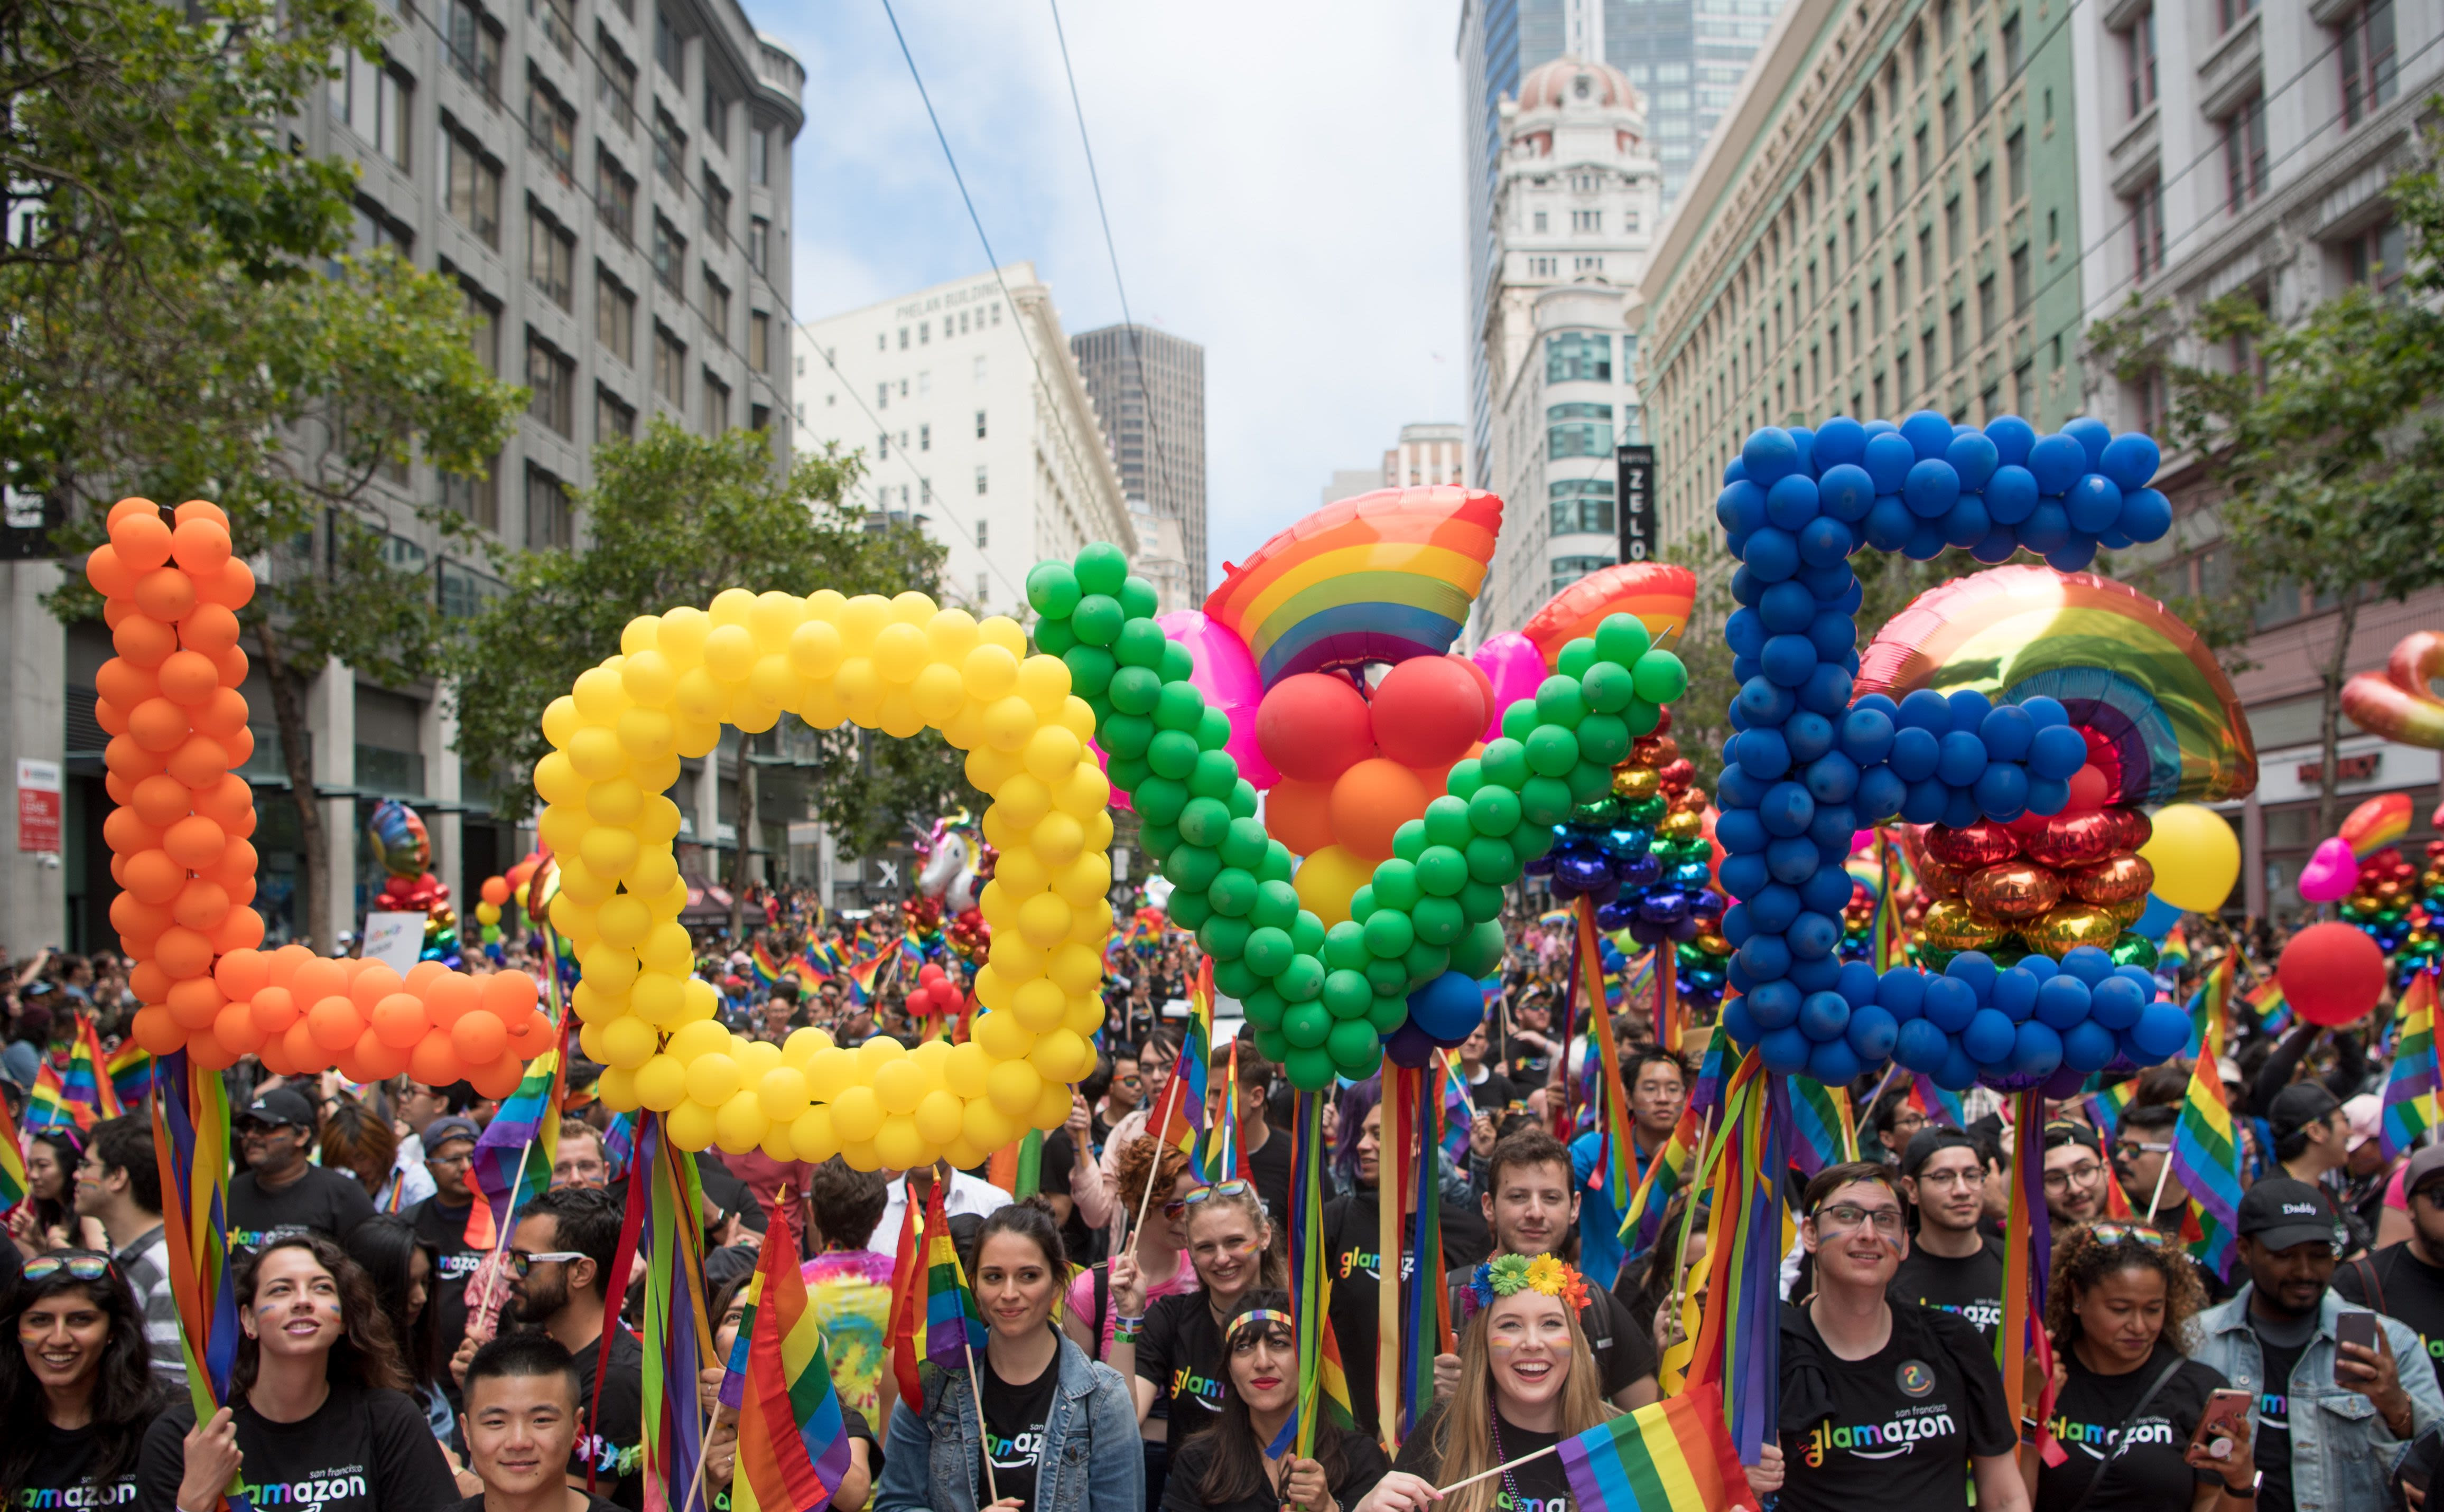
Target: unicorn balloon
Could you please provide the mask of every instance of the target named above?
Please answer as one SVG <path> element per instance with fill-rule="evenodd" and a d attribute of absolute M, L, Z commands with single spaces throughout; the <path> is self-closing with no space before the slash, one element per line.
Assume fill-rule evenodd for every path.
<path fill-rule="evenodd" d="M 975 910 L 980 893 L 991 876 L 991 852 L 965 808 L 937 821 L 930 836 L 915 847 L 924 859 L 916 879 L 919 894 L 938 901 L 946 914 L 956 915 Z"/>

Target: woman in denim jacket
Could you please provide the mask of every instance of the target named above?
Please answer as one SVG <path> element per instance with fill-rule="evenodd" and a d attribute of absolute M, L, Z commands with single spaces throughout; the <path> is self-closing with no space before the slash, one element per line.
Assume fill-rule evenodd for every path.
<path fill-rule="evenodd" d="M 975 1292 L 989 1339 L 972 1367 L 934 1374 L 920 1407 L 902 1399 L 893 1409 L 876 1512 L 1143 1512 L 1143 1457 L 1131 1391 L 1116 1371 L 1090 1359 L 1052 1323 L 1067 1274 L 1062 1240 L 1047 1205 L 1033 1199 L 1001 1208 L 982 1220 L 975 1253 Z"/>

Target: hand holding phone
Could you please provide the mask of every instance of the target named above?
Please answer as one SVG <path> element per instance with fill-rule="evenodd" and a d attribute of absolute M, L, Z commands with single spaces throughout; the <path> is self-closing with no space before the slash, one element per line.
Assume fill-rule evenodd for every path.
<path fill-rule="evenodd" d="M 2212 1392 L 2183 1458 L 2190 1466 L 2222 1476 L 2228 1485 L 2237 1486 L 2252 1481 L 2255 1473 L 2251 1449 L 2252 1413 L 2256 1397 L 2250 1391 L 2226 1388 Z"/>
<path fill-rule="evenodd" d="M 2337 1350 L 2334 1385 L 2342 1390 L 2368 1393 L 2372 1377 L 2378 1374 L 2376 1367 L 2354 1356 L 2351 1352 L 2354 1347 L 2367 1351 L 2372 1355 L 2381 1355 L 2377 1314 L 2365 1311 L 2345 1311 L 2339 1315 L 2336 1327 Z"/>

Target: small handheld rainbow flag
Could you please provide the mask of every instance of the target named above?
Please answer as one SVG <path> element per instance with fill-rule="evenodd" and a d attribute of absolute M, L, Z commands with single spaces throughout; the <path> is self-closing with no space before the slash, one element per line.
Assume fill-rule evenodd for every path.
<path fill-rule="evenodd" d="M 123 1109 L 133 1109 L 140 1106 L 151 1093 L 155 1070 L 155 1058 L 130 1036 L 110 1057 L 106 1065 L 106 1071 L 116 1094 Z"/>
<path fill-rule="evenodd" d="M 774 1222 L 763 1245 L 721 1391 L 721 1402 L 739 1411 L 736 1466 L 732 1483 L 731 1512 L 818 1512 L 828 1504 L 851 1466 L 849 1440 L 824 1344 L 819 1318 L 810 1303 L 787 1222 Z"/>
<path fill-rule="evenodd" d="M 179 1318 L 187 1386 L 199 1421 L 207 1421 L 228 1395 L 239 1334 L 228 1261 L 226 1191 L 231 1162 L 230 1112 L 225 1085 L 218 1073 L 195 1070 L 183 1050 L 163 1057 L 159 1064 L 159 1095 L 153 1099 L 153 1130 L 161 1183 L 166 1260 Z"/>
<path fill-rule="evenodd" d="M 2083 1100 L 2091 1123 L 2109 1147 L 2117 1135 L 2120 1118 L 2136 1095 L 2138 1080 L 2131 1076 L 2111 1086 L 2099 1089 L 2085 1095 Z"/>
<path fill-rule="evenodd" d="M 81 1012 L 76 1017 L 76 1031 L 71 1042 L 67 1068 L 61 1080 L 62 1094 L 71 1104 L 81 1104 L 92 1111 L 93 1117 L 79 1120 L 81 1127 L 89 1127 L 94 1120 L 120 1116 L 122 1111 L 113 1082 L 105 1071 L 106 1062 L 93 1020 Z"/>
<path fill-rule="evenodd" d="M 1824 1168 L 1858 1158 L 1856 1131 L 1846 1089 L 1825 1086 L 1812 1078 L 1793 1077 L 1789 1083 L 1794 1139 L 1789 1152 L 1794 1166 L 1811 1179 Z"/>
<path fill-rule="evenodd" d="M 1925 1073 L 1913 1073 L 1913 1082 L 1908 1103 L 1919 1112 L 1929 1126 L 1963 1129 L 1966 1123 L 1961 1095 L 1938 1087 Z"/>
<path fill-rule="evenodd" d="M 751 944 L 750 951 L 750 967 L 759 986 L 768 986 L 777 982 L 787 968 L 776 958 L 760 937 Z"/>
<path fill-rule="evenodd" d="M 2238 1206 L 2243 1192 L 2239 1142 L 2219 1066 L 2225 1040 L 2227 1011 L 2233 986 L 2233 961 L 2229 952 L 2211 973 L 2203 990 L 2207 1000 L 2202 1042 L 2176 1128 L 2171 1160 L 2174 1174 L 2193 1198 L 2201 1235 L 2191 1252 L 2221 1277 L 2228 1277 L 2234 1254 Z"/>
<path fill-rule="evenodd" d="M 553 1047 L 530 1061 L 517 1089 L 502 1104 L 478 1139 L 470 1170 L 473 1179 L 466 1242 L 472 1248 L 490 1249 L 498 1244 L 502 1227 L 515 1224 L 515 1208 L 549 1189 L 560 1133 L 566 1063 L 562 1045 Z M 478 1234 L 479 1224 L 490 1237 Z"/>
<path fill-rule="evenodd" d="M 1611 1419 L 1557 1446 L 1575 1506 L 1589 1512 L 1715 1512 L 1733 1507 L 1754 1509 L 1757 1504 L 1728 1437 L 1719 1391 L 1700 1383 L 1671 1398 Z"/>
<path fill-rule="evenodd" d="M 55 1129 L 88 1130 L 95 1121 L 93 1106 L 89 1102 L 73 1100 L 65 1095 L 62 1078 L 46 1057 L 38 1067 L 35 1083 L 30 1093 L 24 1128 L 30 1134 Z"/>
<path fill-rule="evenodd" d="M 2264 1033 L 2280 1034 L 2289 1026 L 2291 1016 L 2287 998 L 2276 979 L 2268 975 L 2244 995 Z"/>
<path fill-rule="evenodd" d="M 30 1177 L 25 1163 L 15 1120 L 9 1112 L 5 1098 L 0 1098 L 0 1217 L 4 1217 L 25 1199 L 30 1189 Z"/>
<path fill-rule="evenodd" d="M 2435 1099 L 2439 1079 L 2435 1032 L 2437 1002 L 2436 971 L 2423 968 L 2415 974 L 2400 1002 L 2398 1017 L 2400 1027 L 2399 1041 L 2382 1095 L 2381 1146 L 2388 1160 L 2408 1152 L 2435 1122 Z"/>
<path fill-rule="evenodd" d="M 797 955 L 796 964 L 805 981 L 810 985 L 832 980 L 838 968 L 838 956 L 828 942 L 818 944 L 809 942 Z"/>
<path fill-rule="evenodd" d="M 1207 1142 L 1207 1158 L 1203 1177 L 1210 1185 L 1231 1179 L 1246 1180 L 1249 1174 L 1245 1152 L 1239 1136 L 1240 1100 L 1238 1067 L 1239 1040 L 1235 1036 L 1231 1042 L 1224 1094 L 1225 1107 L 1218 1126 Z"/>
<path fill-rule="evenodd" d="M 848 963 L 842 973 L 853 1004 L 859 1006 L 869 1006 L 874 1003 L 878 989 L 878 980 L 889 958 L 881 953 L 859 956 Z"/>
<path fill-rule="evenodd" d="M 1185 1041 L 1173 1071 L 1174 1095 L 1167 1097 L 1160 1135 L 1163 1142 L 1182 1150 L 1194 1171 L 1204 1169 L 1198 1151 L 1206 1136 L 1208 1086 L 1213 1027 L 1213 998 L 1211 957 L 1201 957 L 1198 973 L 1190 989 L 1191 1011 Z"/>

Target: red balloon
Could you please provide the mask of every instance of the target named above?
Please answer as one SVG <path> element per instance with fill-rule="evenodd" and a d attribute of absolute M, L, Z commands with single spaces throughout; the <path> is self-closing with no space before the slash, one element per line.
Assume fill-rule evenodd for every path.
<path fill-rule="evenodd" d="M 2329 921 L 2311 925 L 2295 934 L 2284 949 L 2277 967 L 2278 981 L 2287 1004 L 2308 1021 L 2329 1028 L 2348 1024 L 2361 1018 L 2377 1004 L 2387 980 L 2382 951 L 2369 935 L 2348 924 Z"/>
<path fill-rule="evenodd" d="M 1257 711 L 1256 732 L 1259 749 L 1283 776 L 1326 783 L 1358 762 L 1374 754 L 1374 735 L 1366 701 L 1345 677 L 1309 673 L 1287 677 L 1266 692 Z"/>
<path fill-rule="evenodd" d="M 1435 767 L 1457 761 L 1493 716 L 1479 685 L 1484 674 L 1460 659 L 1448 656 L 1415 657 L 1392 668 L 1373 691 L 1371 712 L 1375 744 L 1391 759 L 1414 767 Z"/>
<path fill-rule="evenodd" d="M 2101 809 L 2110 795 L 2110 787 L 2105 775 L 2095 764 L 2091 763 L 2081 767 L 2068 782 L 2069 795 L 2062 812 L 2065 814 L 2083 814 Z"/>

